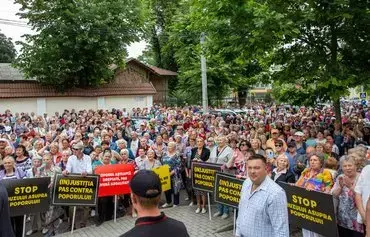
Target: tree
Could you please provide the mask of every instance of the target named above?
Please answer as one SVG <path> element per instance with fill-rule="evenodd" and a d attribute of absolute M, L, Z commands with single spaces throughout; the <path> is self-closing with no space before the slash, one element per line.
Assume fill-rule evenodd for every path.
<path fill-rule="evenodd" d="M 150 57 L 155 66 L 161 67 L 170 70 L 177 71 L 178 67 L 174 58 L 174 51 L 170 44 L 168 43 L 169 39 L 169 29 L 172 24 L 174 20 L 175 13 L 179 6 L 180 0 L 144 0 L 144 8 L 146 8 L 145 21 L 145 32 L 144 37 L 149 43 L 149 44 L 144 54 Z"/>
<path fill-rule="evenodd" d="M 272 14 L 268 15 L 268 9 L 262 4 L 251 1 L 227 0 L 210 0 L 208 1 L 184 1 L 183 5 L 187 6 L 189 10 L 188 13 L 184 9 L 180 9 L 181 16 L 176 16 L 175 31 L 170 32 L 174 35 L 177 35 L 174 40 L 175 44 L 174 49 L 177 51 L 176 56 L 180 70 L 180 78 L 187 74 L 189 78 L 196 75 L 201 75 L 196 73 L 191 74 L 189 70 L 195 70 L 199 69 L 199 36 L 201 32 L 205 32 L 207 39 L 205 45 L 208 71 L 206 76 L 217 85 L 215 92 L 209 87 L 210 94 L 220 92 L 217 96 L 220 100 L 231 88 L 238 92 L 239 104 L 242 108 L 246 101 L 247 91 L 259 82 L 263 83 L 268 79 L 263 72 L 265 66 L 263 61 L 259 60 L 259 55 L 273 49 L 275 35 L 271 35 L 271 28 L 276 20 Z M 189 90 L 195 82 L 199 82 L 199 77 L 186 80 L 180 80 L 180 84 L 183 84 Z M 257 14 L 262 14 L 267 20 L 264 22 L 259 22 L 255 19 Z M 184 68 L 184 65 L 188 65 L 193 62 L 192 68 Z M 261 42 L 267 42 L 267 38 L 272 43 L 258 43 Z M 185 48 L 187 48 L 188 53 L 181 51 Z M 182 15 L 187 14 L 186 21 Z"/>
<path fill-rule="evenodd" d="M 23 47 L 15 64 L 29 77 L 35 78 L 41 83 L 55 86 L 59 91 L 71 87 L 85 87 L 96 86 L 110 81 L 114 75 L 111 65 L 124 66 L 127 45 L 138 40 L 142 29 L 142 21 L 140 0 L 127 1 L 121 0 L 91 0 L 87 1 L 83 0 L 70 1 L 66 0 L 56 0 L 52 1 L 42 0 L 16 0 L 15 2 L 22 5 L 20 16 L 27 19 L 37 33 L 33 35 L 26 35 L 26 43 L 20 43 Z"/>
<path fill-rule="evenodd" d="M 219 105 L 219 102 L 229 93 L 231 81 L 226 72 L 228 71 L 227 66 L 221 62 L 219 57 L 216 55 L 212 55 L 209 47 L 212 43 L 212 39 L 207 35 L 203 49 L 201 49 L 200 42 L 200 36 L 204 29 L 199 24 L 199 13 L 194 9 L 197 9 L 196 1 L 184 1 L 180 6 L 175 17 L 176 21 L 171 25 L 170 32 L 170 40 L 169 42 L 175 50 L 174 56 L 179 67 L 179 77 L 178 90 L 181 90 L 180 94 L 186 94 L 186 102 L 193 104 L 199 104 L 202 98 L 201 69 L 200 60 L 202 52 L 207 60 L 207 76 L 208 96 L 210 105 Z"/>
<path fill-rule="evenodd" d="M 304 1 L 288 0 L 272 0 L 268 3 L 271 12 L 282 15 L 279 30 L 274 33 L 281 36 L 275 45 L 275 49 L 269 65 L 276 69 L 271 73 L 271 77 L 274 82 L 274 95 L 278 100 L 296 104 L 314 104 L 318 102 L 332 100 L 335 107 L 336 120 L 340 120 L 341 116 L 340 107 L 340 97 L 348 93 L 349 88 L 362 84 L 370 83 L 370 42 L 369 37 L 370 17 L 368 13 L 369 6 L 367 1 L 327 0 Z"/>
<path fill-rule="evenodd" d="M 0 63 L 12 63 L 16 56 L 16 52 L 13 42 L 12 44 L 12 39 L 7 37 L 2 33 L 0 31 Z"/>

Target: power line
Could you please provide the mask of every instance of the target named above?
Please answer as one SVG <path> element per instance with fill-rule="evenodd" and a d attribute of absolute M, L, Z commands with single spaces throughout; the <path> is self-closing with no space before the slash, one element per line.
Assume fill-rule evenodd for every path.
<path fill-rule="evenodd" d="M 10 22 L 4 22 L 0 20 L 0 24 L 14 26 L 26 28 L 32 28 L 31 26 L 23 24 Z"/>
<path fill-rule="evenodd" d="M 16 20 L 10 19 L 0 18 L 0 21 L 4 21 L 18 23 L 27 24 L 27 22 L 26 21 Z"/>

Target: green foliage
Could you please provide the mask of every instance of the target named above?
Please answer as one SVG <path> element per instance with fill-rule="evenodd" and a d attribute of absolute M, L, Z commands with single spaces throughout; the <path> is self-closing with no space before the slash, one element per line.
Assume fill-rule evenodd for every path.
<path fill-rule="evenodd" d="M 337 0 L 321 1 L 271 0 L 268 5 L 272 11 L 283 16 L 280 22 L 280 28 L 285 32 L 276 43 L 276 47 L 271 58 L 270 64 L 279 68 L 271 73 L 271 78 L 274 82 L 274 94 L 279 100 L 293 104 L 306 104 L 311 105 L 317 102 L 331 100 L 338 103 L 340 97 L 348 93 L 349 88 L 362 84 L 370 83 L 370 44 L 369 35 L 370 21 L 368 1 L 355 1 Z M 336 114 L 339 119 L 339 109 Z"/>
<path fill-rule="evenodd" d="M 5 36 L 5 35 L 0 32 L 0 63 L 12 63 L 16 56 L 16 51 L 14 47 L 14 45 L 11 40 L 12 39 Z"/>
<path fill-rule="evenodd" d="M 38 34 L 26 36 L 26 43 L 20 43 L 23 47 L 15 64 L 24 72 L 27 77 L 32 77 L 44 84 L 52 85 L 60 91 L 73 86 L 80 87 L 96 86 L 111 81 L 113 74 L 110 65 L 124 66 L 127 45 L 138 40 L 142 29 L 141 5 L 139 0 L 78 0 L 74 1 L 66 0 L 18 0 L 14 2 L 22 5 L 20 16 L 28 20 Z"/>
<path fill-rule="evenodd" d="M 169 43 L 169 28 L 174 20 L 175 13 L 179 5 L 180 0 L 144 0 L 145 18 L 145 31 L 144 38 L 149 44 L 143 54 L 141 58 L 142 59 L 149 64 L 164 68 L 173 71 L 177 71 L 178 67 L 174 58 L 174 51 L 172 47 Z"/>

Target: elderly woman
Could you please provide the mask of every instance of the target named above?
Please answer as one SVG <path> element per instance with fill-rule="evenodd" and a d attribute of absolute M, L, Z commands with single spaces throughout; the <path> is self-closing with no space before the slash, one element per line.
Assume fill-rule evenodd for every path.
<path fill-rule="evenodd" d="M 116 152 L 120 153 L 120 151 L 126 149 L 129 153 L 129 158 L 131 159 L 135 159 L 135 157 L 132 151 L 130 150 L 132 149 L 127 148 L 127 144 L 126 140 L 122 139 L 120 139 L 116 141 L 117 147 Z"/>
<path fill-rule="evenodd" d="M 333 188 L 331 191 L 332 195 L 339 200 L 337 212 L 337 217 L 339 237 L 351 237 L 364 236 L 364 230 L 363 225 L 357 222 L 358 210 L 355 201 L 355 190 L 354 192 L 355 184 L 360 174 L 357 172 L 356 161 L 352 158 L 347 156 L 341 160 L 341 166 L 344 173 L 338 176 Z"/>
<path fill-rule="evenodd" d="M 144 161 L 141 168 L 145 170 L 151 170 L 153 169 L 161 166 L 161 162 L 159 160 L 155 159 L 155 151 L 151 149 L 150 148 L 147 152 L 147 159 L 145 160 Z"/>
<path fill-rule="evenodd" d="M 205 147 L 205 143 L 203 139 L 199 137 L 198 137 L 196 141 L 197 144 L 196 147 L 191 150 L 191 161 L 196 162 L 207 162 L 209 158 L 210 154 L 210 150 L 209 149 Z M 206 203 L 206 193 L 202 191 L 194 190 L 196 197 L 198 207 L 195 212 L 197 214 L 201 212 L 203 214 L 207 212 L 206 207 L 205 209 Z"/>
<path fill-rule="evenodd" d="M 152 149 L 155 151 L 157 159 L 161 160 L 162 156 L 166 153 L 167 149 L 166 145 L 163 142 L 162 136 L 160 135 L 158 135 L 155 140 L 155 142 L 152 146 Z"/>
<path fill-rule="evenodd" d="M 221 164 L 225 166 L 226 168 L 226 164 L 232 159 L 233 154 L 233 150 L 227 144 L 227 138 L 224 136 L 219 136 L 216 141 L 218 145 L 217 147 L 218 148 L 211 151 L 210 157 L 209 161 L 212 163 Z M 222 216 L 222 219 L 225 219 L 229 217 L 229 210 L 228 206 L 220 204 L 217 205 L 218 210 L 214 215 L 214 217 Z"/>
<path fill-rule="evenodd" d="M 133 209 L 131 205 L 131 203 L 130 194 L 126 194 L 122 196 L 120 196 L 120 201 L 126 210 L 126 214 L 127 212 L 130 216 L 131 214 L 133 218 L 137 217 L 137 214 Z M 134 160 L 129 158 L 129 153 L 128 149 L 122 149 L 120 152 L 121 159 L 120 164 L 131 164 L 135 165 L 135 161 Z"/>
<path fill-rule="evenodd" d="M 264 149 L 263 151 L 261 148 L 261 141 L 257 138 L 253 139 L 251 141 L 251 148 L 254 150 L 255 154 L 259 154 L 263 156 L 265 155 Z"/>
<path fill-rule="evenodd" d="M 26 172 L 26 177 L 28 178 L 32 178 L 39 177 L 39 168 L 41 167 L 42 163 L 42 157 L 40 156 L 36 156 L 32 158 L 32 167 L 28 170 Z"/>
<path fill-rule="evenodd" d="M 13 157 L 9 156 L 8 156 L 3 159 L 3 163 L 4 169 L 0 170 L 0 181 L 2 180 L 17 179 L 22 179 L 25 177 L 25 173 L 22 168 L 17 168 L 15 165 L 15 161 Z M 15 233 L 15 237 L 22 237 L 23 227 L 23 216 L 14 216 L 16 217 L 11 217 L 11 221 L 14 233 Z"/>
<path fill-rule="evenodd" d="M 290 183 L 295 183 L 295 177 L 293 173 L 289 170 L 289 162 L 288 158 L 286 154 L 280 154 L 276 159 L 276 168 L 274 168 L 271 175 L 271 179 L 272 179 L 277 183 L 279 184 L 280 180 L 281 182 Z"/>
<path fill-rule="evenodd" d="M 59 206 L 55 206 L 51 205 L 45 216 L 45 227 L 42 232 L 42 233 L 47 235 L 45 236 L 51 236 L 56 234 L 56 231 L 59 224 L 59 218 L 64 214 L 64 210 L 63 208 Z M 53 156 L 49 153 L 48 153 L 43 156 L 43 166 L 39 168 L 39 171 L 40 177 L 51 177 L 51 181 L 49 185 L 50 190 L 52 190 L 53 181 L 56 174 L 61 173 L 61 169 L 53 163 Z"/>
<path fill-rule="evenodd" d="M 300 177 L 295 185 L 309 190 L 322 192 L 329 193 L 334 183 L 331 174 L 328 170 L 323 168 L 324 164 L 324 156 L 320 153 L 313 153 L 308 157 L 309 161 L 309 168 L 307 168 L 302 172 Z M 321 235 L 302 228 L 303 237 L 318 237 Z"/>
<path fill-rule="evenodd" d="M 44 220 L 44 213 L 32 213 L 30 216 L 30 224 L 31 228 L 26 234 L 26 236 L 29 236 L 41 229 L 42 223 L 43 218 Z M 28 170 L 27 169 L 26 177 L 29 178 L 34 178 L 39 177 L 39 170 L 42 164 L 42 157 L 40 156 L 36 156 L 32 158 L 32 168 Z"/>
<path fill-rule="evenodd" d="M 114 211 L 113 207 L 114 207 L 113 201 L 113 197 L 112 196 L 109 196 L 105 197 L 99 197 L 98 200 L 98 209 L 97 226 L 101 225 L 104 221 L 112 220 L 112 216 Z M 111 164 L 112 160 L 112 152 L 110 149 L 106 149 L 103 153 L 102 159 L 99 165 L 98 163 L 95 167 L 94 172 L 98 166 Z"/>
<path fill-rule="evenodd" d="M 231 158 L 226 165 L 227 168 L 230 169 L 234 169 L 235 176 L 236 175 L 238 175 L 244 172 L 245 165 L 246 159 L 245 159 L 247 152 L 250 148 L 251 146 L 249 142 L 245 140 L 242 140 L 239 144 L 239 146 L 234 149 L 233 150 L 232 160 Z"/>
<path fill-rule="evenodd" d="M 162 208 L 166 208 L 172 206 L 172 195 L 174 196 L 174 200 L 173 205 L 175 207 L 179 205 L 180 194 L 180 190 L 182 185 L 181 174 L 181 160 L 179 156 L 176 151 L 176 143 L 174 142 L 169 142 L 168 147 L 167 153 L 163 156 L 162 160 L 162 164 L 164 165 L 168 165 L 170 167 L 171 183 L 171 189 L 167 191 L 165 191 L 166 202 L 162 207 Z"/>
<path fill-rule="evenodd" d="M 16 163 L 16 167 L 22 169 L 23 173 L 27 173 L 25 172 L 32 167 L 32 161 L 30 157 L 29 158 L 28 153 L 25 147 L 26 146 L 20 145 L 17 148 L 15 153 L 16 157 L 15 159 Z"/>

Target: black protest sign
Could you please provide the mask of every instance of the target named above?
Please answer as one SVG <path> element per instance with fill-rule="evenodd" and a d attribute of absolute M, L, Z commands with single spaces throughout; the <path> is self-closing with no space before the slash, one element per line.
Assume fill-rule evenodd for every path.
<path fill-rule="evenodd" d="M 48 187 L 50 183 L 50 177 L 44 177 L 42 178 L 18 179 L 10 179 L 1 181 L 6 187 L 8 194 L 8 198 L 11 216 L 21 216 L 23 215 L 47 211 L 49 209 L 50 197 L 50 191 Z"/>
<path fill-rule="evenodd" d="M 227 174 L 217 172 L 216 175 L 215 181 L 214 198 L 215 202 L 230 206 L 234 208 L 238 208 L 240 198 L 241 194 L 242 184 L 243 186 L 244 179 L 237 179 L 235 176 Z"/>
<path fill-rule="evenodd" d="M 290 185 L 286 183 L 280 182 L 286 193 L 288 205 L 289 221 L 292 225 L 306 229 L 324 236 L 337 237 L 337 224 L 334 209 L 333 199 L 332 195 L 326 194 L 321 192 L 311 191 L 307 191 L 306 189 Z"/>
<path fill-rule="evenodd" d="M 73 174 L 66 176 L 60 175 L 62 174 L 57 174 L 54 180 L 54 190 L 52 202 L 53 205 L 74 206 L 95 206 L 97 202 L 97 191 L 99 176 L 93 175 L 84 176 Z"/>
<path fill-rule="evenodd" d="M 216 173 L 217 171 L 221 171 L 221 166 L 220 164 L 208 163 L 203 163 L 193 162 L 192 165 L 192 181 L 193 189 L 209 192 L 213 192 L 214 190 L 214 186 Z"/>

